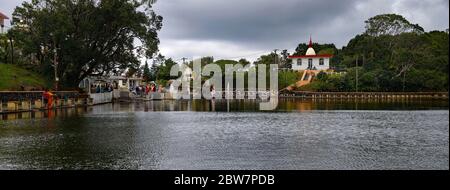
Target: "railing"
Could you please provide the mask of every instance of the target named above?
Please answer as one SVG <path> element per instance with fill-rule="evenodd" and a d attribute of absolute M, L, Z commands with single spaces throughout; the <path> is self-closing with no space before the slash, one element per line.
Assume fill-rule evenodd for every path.
<path fill-rule="evenodd" d="M 14 101 L 33 100 L 42 100 L 44 91 L 0 91 L 0 101 L 4 102 L 9 101 Z M 76 91 L 54 91 L 56 92 L 51 92 L 56 95 L 58 99 L 77 98 L 80 96 L 80 93 Z"/>
<path fill-rule="evenodd" d="M 293 97 L 314 98 L 431 98 L 448 99 L 448 92 L 320 92 L 298 91 L 293 91 L 291 92 L 283 92 L 279 95 L 282 97 Z"/>
<path fill-rule="evenodd" d="M 44 96 L 44 91 L 0 91 L 0 113 L 23 112 L 45 109 L 54 109 L 71 107 L 82 106 L 88 106 L 97 104 L 106 103 L 112 102 L 112 93 L 103 93 L 100 95 L 94 95 L 94 98 L 89 97 L 88 95 L 82 94 L 76 91 L 58 91 L 52 92 L 56 97 L 52 100 L 51 104 L 48 104 L 48 100 L 44 99 L 43 94 Z"/>
<path fill-rule="evenodd" d="M 42 99 L 43 93 L 42 91 L 29 91 L 25 92 L 9 91 L 0 91 L 0 101 L 4 102 L 11 101 L 33 100 L 38 100 Z"/>

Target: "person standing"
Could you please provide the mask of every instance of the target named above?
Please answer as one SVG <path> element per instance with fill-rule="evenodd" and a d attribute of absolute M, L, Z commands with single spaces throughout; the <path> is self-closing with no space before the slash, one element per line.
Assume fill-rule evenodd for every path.
<path fill-rule="evenodd" d="M 137 97 L 140 93 L 139 90 L 139 86 L 137 86 L 136 85 L 135 90 Z"/>
<path fill-rule="evenodd" d="M 147 84 L 145 89 L 146 95 L 148 95 L 150 91 L 150 88 L 148 84 Z"/>
<path fill-rule="evenodd" d="M 44 100 L 45 101 L 46 99 L 47 103 L 47 109 L 51 109 L 53 106 L 53 98 L 54 94 L 50 92 L 50 91 L 46 89 L 43 94 Z"/>
<path fill-rule="evenodd" d="M 211 95 L 211 99 L 215 99 L 215 92 L 216 94 L 215 87 L 212 85 L 211 84 L 210 91 Z"/>
<path fill-rule="evenodd" d="M 156 86 L 157 85 L 153 84 L 151 86 L 151 92 L 156 92 Z"/>

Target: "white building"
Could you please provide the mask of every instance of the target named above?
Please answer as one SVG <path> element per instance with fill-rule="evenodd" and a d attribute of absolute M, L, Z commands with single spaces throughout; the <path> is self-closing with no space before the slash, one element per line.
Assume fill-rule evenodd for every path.
<path fill-rule="evenodd" d="M 292 59 L 292 69 L 295 70 L 326 70 L 330 69 L 330 58 L 334 56 L 330 54 L 327 54 L 317 55 L 315 51 L 312 46 L 312 41 L 310 38 L 309 47 L 305 55 L 297 56 L 289 56 L 290 59 Z"/>
<path fill-rule="evenodd" d="M 0 23 L 1 31 L 0 32 L 3 33 L 4 24 L 4 20 L 10 19 L 7 17 L 7 16 L 0 12 Z"/>

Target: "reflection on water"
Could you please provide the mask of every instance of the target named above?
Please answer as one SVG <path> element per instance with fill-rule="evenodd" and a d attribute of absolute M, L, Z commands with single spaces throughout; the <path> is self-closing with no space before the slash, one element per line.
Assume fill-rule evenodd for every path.
<path fill-rule="evenodd" d="M 448 101 L 384 102 L 361 101 L 357 102 L 331 101 L 322 100 L 318 101 L 291 99 L 281 99 L 277 110 L 272 112 L 258 112 L 258 102 L 252 101 L 159 101 L 140 103 L 105 104 L 88 108 L 75 108 L 52 111 L 3 115 L 0 121 L 0 169 L 449 169 L 449 120 Z"/>
<path fill-rule="evenodd" d="M 225 112 L 229 111 L 234 112 L 259 112 L 259 101 L 253 100 L 213 100 L 209 101 L 205 100 L 191 100 L 193 101 L 181 100 L 177 101 L 173 100 L 167 100 L 163 101 L 156 101 L 129 103 L 122 103 L 108 104 L 100 106 L 88 107 L 82 107 L 42 111 L 5 114 L 0 114 L 1 120 L 29 119 L 50 118 L 59 117 L 78 116 L 79 114 L 88 113 L 93 111 L 98 112 L 106 111 L 123 112 L 128 112 L 177 111 L 192 111 L 203 112 L 207 111 L 220 112 Z M 278 107 L 273 112 L 305 112 L 316 110 L 443 110 L 448 109 L 448 100 L 409 100 L 344 100 L 322 99 L 313 100 L 309 99 L 281 98 L 278 102 Z"/>
<path fill-rule="evenodd" d="M 68 108 L 64 109 L 48 110 L 42 111 L 24 112 L 16 113 L 0 114 L 1 121 L 2 120 L 7 120 L 28 119 L 33 119 L 50 118 L 61 117 L 76 116 L 87 112 L 92 111 L 92 107 L 77 107 L 75 108 Z"/>
<path fill-rule="evenodd" d="M 425 110 L 448 109 L 448 100 L 417 100 L 413 101 L 399 100 L 387 100 L 383 101 L 377 100 L 341 100 L 321 99 L 317 100 L 305 99 L 280 99 L 278 102 L 278 106 L 274 112 L 299 112 L 317 110 Z M 188 111 L 198 111 L 202 112 L 207 111 L 226 112 L 224 111 L 251 112 L 259 112 L 259 107 L 260 101 L 252 100 L 233 100 L 229 101 L 225 100 L 215 100 L 209 101 L 203 100 L 181 101 L 156 101 L 143 103 L 127 104 L 119 104 L 111 105 L 111 109 L 115 111 Z"/>

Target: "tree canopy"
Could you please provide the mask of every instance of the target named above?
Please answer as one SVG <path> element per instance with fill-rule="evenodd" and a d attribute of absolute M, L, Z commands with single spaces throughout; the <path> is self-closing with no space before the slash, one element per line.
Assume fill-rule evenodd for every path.
<path fill-rule="evenodd" d="M 381 14 L 383 15 L 378 15 L 371 18 L 365 21 L 366 25 L 366 29 L 365 33 L 372 36 L 389 35 L 396 35 L 407 32 L 423 33 L 424 29 L 420 26 L 417 24 L 413 24 L 406 20 L 403 16 L 395 14 Z"/>
<path fill-rule="evenodd" d="M 312 46 L 315 51 L 319 54 L 332 54 L 338 50 L 334 44 L 325 44 L 313 43 Z M 304 43 L 300 43 L 296 48 L 294 54 L 292 55 L 297 55 L 297 56 L 301 55 L 305 55 L 309 44 Z"/>
<path fill-rule="evenodd" d="M 74 1 L 58 0 L 34 0 L 30 2 L 25 2 L 20 6 L 16 8 L 13 14 L 13 22 L 22 24 L 8 31 L 14 35 L 17 42 L 23 49 L 23 55 L 34 55 L 37 59 L 37 70 L 47 76 L 54 78 L 55 73 L 65 87 L 76 87 L 81 80 L 88 76 L 120 73 L 130 68 L 139 68 L 140 64 L 139 57 L 153 57 L 158 51 L 159 40 L 157 33 L 162 28 L 162 17 L 153 12 L 151 6 L 154 0 L 116 0 L 112 1 L 102 0 L 78 0 Z M 54 66 L 57 66 L 56 72 L 53 72 Z"/>

